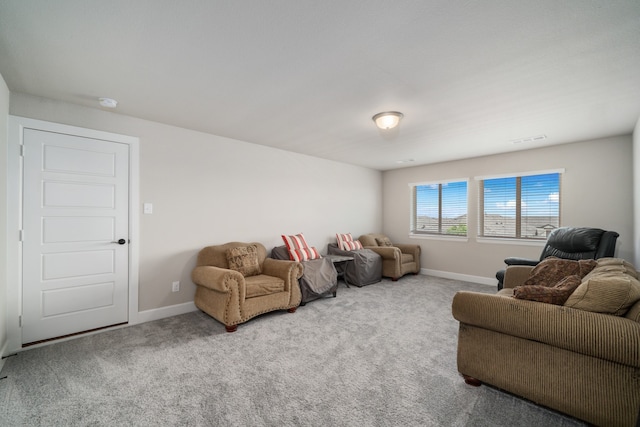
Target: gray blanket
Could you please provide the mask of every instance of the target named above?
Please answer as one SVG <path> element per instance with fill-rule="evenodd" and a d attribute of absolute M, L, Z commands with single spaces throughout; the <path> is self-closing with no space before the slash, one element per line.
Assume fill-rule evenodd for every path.
<path fill-rule="evenodd" d="M 337 272 L 332 262 L 326 258 L 317 259 L 301 262 L 304 268 L 303 276 L 300 278 L 299 283 L 302 294 L 302 304 L 325 295 L 335 294 L 337 287 Z M 285 245 L 273 248 L 271 254 L 271 258 L 289 260 L 290 258 Z"/>
<path fill-rule="evenodd" d="M 328 246 L 328 254 L 346 256 L 350 256 L 355 259 L 345 264 L 343 273 L 348 283 L 360 287 L 375 283 L 380 282 L 382 277 L 382 258 L 378 254 L 371 250 L 365 249 L 350 251 L 344 251 L 338 248 L 337 244 L 331 242 Z"/>

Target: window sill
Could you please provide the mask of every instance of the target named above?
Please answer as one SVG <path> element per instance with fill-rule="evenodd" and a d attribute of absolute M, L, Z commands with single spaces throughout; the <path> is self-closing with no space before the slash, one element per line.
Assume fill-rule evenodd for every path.
<path fill-rule="evenodd" d="M 546 244 L 546 240 L 518 239 L 510 238 L 476 237 L 475 242 L 483 244 L 491 244 L 514 245 L 523 246 L 542 247 Z M 411 239 L 426 240 L 453 241 L 458 242 L 465 243 L 469 241 L 469 236 L 440 235 L 430 234 L 415 234 L 411 233 L 407 236 Z"/>
<path fill-rule="evenodd" d="M 479 243 L 492 244 L 514 245 L 525 246 L 543 247 L 546 243 L 546 239 L 544 240 L 521 239 L 509 238 L 503 238 L 481 237 L 477 237 L 476 241 Z"/>
<path fill-rule="evenodd" d="M 469 240 L 468 236 L 443 235 L 429 234 L 416 234 L 410 233 L 409 236 L 410 239 L 433 240 L 449 241 L 453 241 L 465 243 Z"/>

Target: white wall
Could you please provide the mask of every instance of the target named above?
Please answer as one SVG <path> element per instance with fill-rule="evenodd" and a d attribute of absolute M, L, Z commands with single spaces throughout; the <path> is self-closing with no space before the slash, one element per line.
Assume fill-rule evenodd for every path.
<path fill-rule="evenodd" d="M 0 355 L 4 355 L 4 351 L 7 340 L 7 320 L 6 316 L 7 310 L 6 303 L 7 305 L 7 249 L 6 245 L 7 239 L 7 145 L 7 120 L 9 109 L 10 97 L 10 93 L 2 76 L 0 74 L 0 213 L 0 256 Z M 0 360 L 0 370 L 4 362 Z"/>
<path fill-rule="evenodd" d="M 140 246 L 139 311 L 146 311 L 193 301 L 195 289 L 190 277 L 198 250 L 207 245 L 224 243 L 230 241 L 259 241 L 269 249 L 282 243 L 281 234 L 304 233 L 309 243 L 326 253 L 326 244 L 335 240 L 335 233 L 351 232 L 356 235 L 382 229 L 381 209 L 382 177 L 378 171 L 292 153 L 248 143 L 104 111 L 22 94 L 11 93 L 10 114 L 138 137 L 140 141 L 140 203 L 153 202 L 153 214 L 140 216 Z M 171 282 L 181 280 L 181 292 L 171 293 Z"/>
<path fill-rule="evenodd" d="M 189 277 L 198 250 L 203 246 L 232 240 L 259 241 L 269 248 L 281 244 L 280 234 L 304 232 L 310 242 L 324 251 L 336 232 L 350 232 L 357 235 L 383 229 L 394 241 L 420 243 L 423 248 L 422 268 L 436 272 L 448 272 L 490 282 L 506 256 L 538 257 L 542 246 L 478 243 L 475 239 L 477 218 L 475 181 L 470 181 L 469 241 L 464 243 L 441 240 L 410 239 L 408 235 L 410 204 L 408 183 L 433 180 L 556 168 L 564 168 L 562 222 L 566 225 L 599 227 L 620 232 L 616 255 L 640 263 L 640 215 L 633 216 L 635 190 L 635 210 L 640 213 L 640 121 L 634 134 L 473 159 L 381 172 L 296 154 L 99 110 L 27 95 L 11 93 L 10 114 L 140 137 L 140 202 L 154 203 L 154 214 L 140 216 L 140 311 L 152 310 L 192 301 L 194 289 Z M 10 100 L 4 84 L 0 89 L 0 108 Z M 179 279 L 183 285 L 179 293 L 170 293 L 170 283 Z M 1 154 L 6 154 L 6 128 L 0 135 Z M 0 331 L 4 330 L 4 316 L 0 316 Z M 0 112 L 5 128 L 7 115 Z M 0 299 L 4 290 L 0 283 Z"/>
<path fill-rule="evenodd" d="M 536 245 L 493 243 L 481 243 L 476 240 L 478 219 L 476 176 L 565 168 L 565 172 L 562 178 L 561 201 L 561 224 L 568 226 L 585 226 L 617 231 L 620 235 L 616 255 L 629 260 L 634 258 L 633 229 L 633 186 L 632 139 L 629 135 L 561 145 L 484 157 L 383 172 L 383 229 L 394 241 L 420 243 L 423 249 L 421 262 L 424 269 L 470 276 L 474 280 L 495 283 L 495 272 L 504 266 L 503 259 L 509 256 L 539 258 L 543 243 Z M 469 178 L 469 238 L 466 242 L 443 240 L 409 238 L 410 216 L 410 198 L 409 183 L 441 180 Z"/>
<path fill-rule="evenodd" d="M 634 205 L 634 245 L 635 251 L 634 264 L 636 268 L 640 268 L 640 118 L 639 118 L 633 133 L 633 168 L 634 174 L 633 183 Z"/>

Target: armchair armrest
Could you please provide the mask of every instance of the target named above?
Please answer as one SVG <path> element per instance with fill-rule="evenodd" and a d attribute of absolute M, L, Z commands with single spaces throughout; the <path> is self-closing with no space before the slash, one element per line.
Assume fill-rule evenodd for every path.
<path fill-rule="evenodd" d="M 638 352 L 640 345 L 640 323 L 621 317 L 575 309 L 556 305 L 518 299 L 504 296 L 465 291 L 458 291 L 454 297 L 452 305 L 453 317 L 462 323 L 521 338 L 540 342 L 559 348 L 634 367 L 640 367 Z"/>
<path fill-rule="evenodd" d="M 281 260 L 270 258 L 266 258 L 262 266 L 262 274 L 277 277 L 283 279 L 287 288 L 293 283 L 302 277 L 304 270 L 304 268 L 302 264 L 298 262 L 289 260 Z"/>
<path fill-rule="evenodd" d="M 197 266 L 192 272 L 192 281 L 196 284 L 215 291 L 227 293 L 231 291 L 231 287 L 237 286 L 244 289 L 245 283 L 243 275 L 238 271 L 211 266 Z"/>
<path fill-rule="evenodd" d="M 417 245 L 409 244 L 394 244 L 395 247 L 399 248 L 402 253 L 408 254 L 412 254 L 414 257 L 416 259 L 420 257 L 421 250 L 421 246 Z"/>
<path fill-rule="evenodd" d="M 369 249 L 375 252 L 380 255 L 384 259 L 401 259 L 401 251 L 397 247 L 381 246 L 364 246 L 364 249 Z"/>
<path fill-rule="evenodd" d="M 540 261 L 538 260 L 521 258 L 517 257 L 509 257 L 504 260 L 505 264 L 510 265 L 519 265 L 536 266 Z"/>

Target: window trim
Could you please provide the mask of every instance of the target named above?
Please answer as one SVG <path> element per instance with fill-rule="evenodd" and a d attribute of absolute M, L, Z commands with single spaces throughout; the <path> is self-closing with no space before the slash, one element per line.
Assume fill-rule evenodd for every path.
<path fill-rule="evenodd" d="M 465 176 L 464 178 L 460 178 L 414 182 L 408 184 L 410 196 L 410 210 L 409 233 L 409 238 L 439 239 L 454 240 L 462 240 L 467 241 L 469 237 L 469 216 L 470 178 Z M 415 189 L 419 186 L 439 185 L 451 183 L 458 183 L 461 182 L 466 182 L 466 197 L 467 233 L 464 235 L 457 235 L 441 233 L 420 233 L 414 231 L 414 225 L 417 220 L 417 199 L 415 196 Z M 442 203 L 441 198 L 438 203 Z"/>
<path fill-rule="evenodd" d="M 565 168 L 559 168 L 557 169 L 541 170 L 537 171 L 519 172 L 498 174 L 475 176 L 474 180 L 478 181 L 483 180 L 504 178 L 521 177 L 550 174 L 556 173 L 565 174 Z"/>
<path fill-rule="evenodd" d="M 477 201 L 478 219 L 476 240 L 486 242 L 504 240 L 504 241 L 533 242 L 545 241 L 547 239 L 536 239 L 519 236 L 517 231 L 515 237 L 499 236 L 487 236 L 479 233 L 484 229 L 483 224 L 485 220 L 484 213 L 484 190 L 483 186 L 485 180 L 508 178 L 516 178 L 518 184 L 522 177 L 551 174 L 556 174 L 560 175 L 560 194 L 562 194 L 562 177 L 565 172 L 565 168 L 532 171 L 511 173 L 476 176 L 474 178 L 478 183 L 477 187 L 478 193 Z M 521 212 L 516 211 L 516 230 L 521 229 Z M 519 184 L 516 187 L 516 199 L 521 198 L 521 188 Z M 559 201 L 558 212 L 558 221 L 560 226 L 561 214 L 561 201 Z"/>

